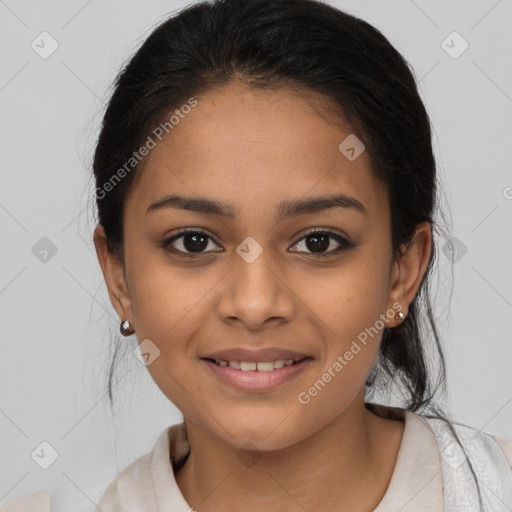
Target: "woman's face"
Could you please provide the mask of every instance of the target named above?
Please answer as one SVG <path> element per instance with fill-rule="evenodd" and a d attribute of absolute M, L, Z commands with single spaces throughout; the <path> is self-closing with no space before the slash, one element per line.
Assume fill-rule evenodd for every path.
<path fill-rule="evenodd" d="M 352 131 L 340 129 L 315 110 L 313 100 L 307 101 L 286 88 L 277 92 L 253 91 L 237 83 L 196 97 L 197 103 L 161 141 L 154 137 L 156 145 L 145 159 L 143 174 L 130 190 L 124 210 L 125 281 L 108 280 L 110 296 L 121 318 L 130 319 L 148 360 L 148 370 L 161 390 L 182 412 L 184 417 L 234 446 L 254 445 L 261 449 L 282 449 L 315 433 L 364 399 L 364 384 L 377 355 L 384 325 L 396 327 L 397 301 L 407 314 L 402 288 L 395 285 L 398 267 L 392 262 L 390 212 L 384 186 L 371 175 L 369 155 L 350 139 L 339 147 Z M 274 376 L 216 366 L 203 358 L 218 351 L 242 348 L 252 351 L 270 347 L 289 351 L 309 357 L 290 372 L 288 378 L 274 386 L 255 389 L 225 381 L 219 374 L 238 372 L 234 379 L 248 378 L 249 386 L 258 386 L 253 373 L 268 383 Z M 288 205 L 344 195 L 362 207 L 336 205 L 289 210 Z M 233 216 L 221 215 L 214 207 L 182 208 L 186 201 L 199 199 L 222 204 Z M 184 199 L 149 208 L 172 194 Z M 193 233 L 168 241 L 185 228 L 202 233 Z M 231 356 L 236 362 L 259 358 Z"/>

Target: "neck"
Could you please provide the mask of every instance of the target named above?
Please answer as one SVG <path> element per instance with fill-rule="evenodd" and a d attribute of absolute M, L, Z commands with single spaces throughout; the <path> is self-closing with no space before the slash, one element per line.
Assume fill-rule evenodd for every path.
<path fill-rule="evenodd" d="M 260 452 L 242 452 L 238 448 L 228 444 L 189 419 L 185 419 L 191 452 L 183 467 L 174 475 L 186 501 L 198 512 L 238 511 L 242 508 L 256 512 L 272 510 L 294 511 L 373 510 L 384 496 L 392 476 L 401 442 L 404 422 L 379 418 L 364 407 L 364 401 L 352 403 L 346 411 L 313 435 L 284 449 Z"/>

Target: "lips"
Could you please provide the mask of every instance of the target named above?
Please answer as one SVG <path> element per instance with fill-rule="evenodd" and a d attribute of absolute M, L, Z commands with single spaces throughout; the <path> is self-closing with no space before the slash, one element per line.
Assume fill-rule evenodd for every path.
<path fill-rule="evenodd" d="M 218 381 L 231 388 L 235 388 L 244 392 L 269 392 L 295 380 L 306 370 L 313 361 L 313 357 L 305 357 L 297 361 L 289 360 L 290 364 L 281 364 L 277 367 L 273 362 L 273 368 L 267 368 L 268 364 L 264 362 L 240 362 L 230 361 L 228 365 L 222 365 L 209 358 L 200 358 L 205 366 Z M 264 368 L 260 369 L 259 365 L 264 365 Z M 253 350 L 252 356 L 256 356 Z M 278 362 L 284 363 L 283 359 Z M 258 368 L 253 368 L 256 364 Z"/>
<path fill-rule="evenodd" d="M 280 360 L 288 361 L 289 360 L 298 361 L 307 357 L 311 357 L 306 354 L 274 347 L 270 347 L 257 350 L 245 349 L 240 348 L 223 350 L 209 353 L 201 356 L 201 359 L 211 359 L 217 361 L 222 360 L 226 361 L 249 362 L 264 362 Z"/>

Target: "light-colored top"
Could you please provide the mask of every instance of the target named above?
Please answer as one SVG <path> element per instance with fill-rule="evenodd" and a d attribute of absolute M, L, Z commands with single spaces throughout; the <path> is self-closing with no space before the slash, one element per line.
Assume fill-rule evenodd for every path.
<path fill-rule="evenodd" d="M 190 451 L 189 444 L 184 423 L 179 423 L 166 428 L 160 435 L 153 449 L 137 459 L 120 473 L 116 479 L 109 485 L 97 505 L 95 512 L 184 512 L 193 511 L 183 496 L 175 480 L 174 471 L 184 463 Z M 432 430 L 426 420 L 420 414 L 380 405 L 370 404 L 373 411 L 384 417 L 404 417 L 405 426 L 394 472 L 385 495 L 373 512 L 408 512 L 443 511 L 443 486 L 438 445 Z M 0 512 L 51 512 L 50 494 L 44 491 L 32 495 L 15 498 L 0 508 Z M 512 471 L 512 441 L 485 434 L 494 439 L 501 446 Z"/>

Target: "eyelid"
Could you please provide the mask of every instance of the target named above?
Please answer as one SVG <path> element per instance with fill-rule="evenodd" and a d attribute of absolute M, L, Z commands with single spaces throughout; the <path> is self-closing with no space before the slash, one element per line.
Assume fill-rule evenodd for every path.
<path fill-rule="evenodd" d="M 342 231 L 337 230 L 336 228 L 326 227 L 316 227 L 307 229 L 299 234 L 300 236 L 296 243 L 301 240 L 305 237 L 311 234 L 316 233 L 325 233 L 331 235 L 335 235 L 346 240 L 348 244 L 349 237 Z"/>
<path fill-rule="evenodd" d="M 291 251 L 301 254 L 311 255 L 317 257 L 327 257 L 337 255 L 351 248 L 355 247 L 354 243 L 350 241 L 345 233 L 341 234 L 334 228 L 326 227 L 315 227 L 307 230 L 296 236 L 301 236 L 293 243 L 292 247 L 296 245 L 309 236 L 315 233 L 321 233 L 325 234 L 330 238 L 335 240 L 340 246 L 325 253 L 319 253 L 299 251 Z M 165 249 L 181 256 L 193 258 L 198 258 L 210 256 L 215 252 L 222 252 L 224 249 L 212 251 L 195 253 L 182 251 L 174 248 L 168 249 L 171 243 L 179 239 L 184 235 L 190 233 L 197 233 L 203 235 L 212 241 L 217 245 L 219 245 L 215 238 L 202 228 L 188 227 L 190 228 L 180 228 L 176 234 L 164 240 L 161 246 Z"/>

